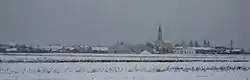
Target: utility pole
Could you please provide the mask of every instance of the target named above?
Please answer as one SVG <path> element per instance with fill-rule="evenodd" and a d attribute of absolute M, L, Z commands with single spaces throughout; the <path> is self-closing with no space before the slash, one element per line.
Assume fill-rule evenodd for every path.
<path fill-rule="evenodd" d="M 233 47 L 233 40 L 230 40 L 230 53 L 232 53 Z"/>

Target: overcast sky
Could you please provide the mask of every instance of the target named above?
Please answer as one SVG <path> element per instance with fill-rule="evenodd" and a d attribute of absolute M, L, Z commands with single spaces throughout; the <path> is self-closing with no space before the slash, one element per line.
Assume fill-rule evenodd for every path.
<path fill-rule="evenodd" d="M 143 43 L 147 41 L 153 41 L 157 39 L 157 25 L 161 22 L 164 34 L 164 39 L 177 44 L 183 40 L 205 40 L 203 39 L 211 40 L 212 44 L 217 45 L 228 45 L 230 39 L 233 39 L 237 47 L 250 48 L 249 40 L 250 42 L 250 34 L 250 0 L 0 0 L 0 43 L 6 43 L 11 42 L 33 44 L 43 44 L 52 43 L 73 44 L 78 43 L 85 44 L 90 43 L 99 44 L 112 44 L 118 41 L 122 41 L 130 43 Z"/>

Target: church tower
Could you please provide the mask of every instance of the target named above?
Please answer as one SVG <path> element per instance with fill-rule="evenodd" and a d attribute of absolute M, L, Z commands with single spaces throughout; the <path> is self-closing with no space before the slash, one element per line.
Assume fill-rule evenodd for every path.
<path fill-rule="evenodd" d="M 173 48 L 172 43 L 168 41 L 164 41 L 163 38 L 162 34 L 163 35 L 161 23 L 158 27 L 158 31 L 157 40 L 156 39 L 155 44 L 157 51 L 159 51 L 161 53 L 172 53 L 173 52 Z"/>
<path fill-rule="evenodd" d="M 161 25 L 159 25 L 158 30 L 158 36 L 157 40 L 160 41 L 162 41 L 162 30 Z"/>

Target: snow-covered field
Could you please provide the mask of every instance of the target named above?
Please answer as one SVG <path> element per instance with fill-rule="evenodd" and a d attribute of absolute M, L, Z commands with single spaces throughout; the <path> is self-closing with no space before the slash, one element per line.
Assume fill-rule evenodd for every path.
<path fill-rule="evenodd" d="M 54 60 L 250 60 L 250 55 L 210 55 L 192 54 L 146 54 L 148 55 L 140 54 L 104 54 L 78 53 L 0 53 L 0 60 L 3 61 L 13 60 L 24 61 L 29 61 Z"/>
<path fill-rule="evenodd" d="M 90 63 L 92 62 L 64 63 L 8 63 L 2 62 L 0 65 L 0 80 L 250 80 L 250 62 L 170 62 L 109 62 L 98 62 Z M 136 60 L 147 59 L 151 60 L 156 59 L 161 59 L 170 60 L 177 59 L 190 60 L 194 59 L 207 60 L 250 60 L 250 55 L 190 55 L 169 54 L 155 55 L 147 55 L 139 54 L 135 55 L 127 54 L 94 54 L 60 53 L 24 53 L 6 53 L 9 54 L 14 54 L 12 55 L 7 55 L 4 53 L 0 53 L 0 61 L 17 60 L 23 61 L 56 60 L 84 60 L 88 59 L 97 60 Z"/>
<path fill-rule="evenodd" d="M 241 62 L 235 63 L 219 63 L 215 62 L 211 63 L 198 62 L 186 63 L 139 63 L 134 63 L 0 63 L 0 80 L 246 80 L 250 79 L 250 63 Z"/>

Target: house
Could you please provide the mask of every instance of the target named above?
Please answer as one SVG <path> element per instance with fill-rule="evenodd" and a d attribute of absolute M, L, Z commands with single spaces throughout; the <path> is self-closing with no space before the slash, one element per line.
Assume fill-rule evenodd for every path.
<path fill-rule="evenodd" d="M 18 52 L 18 49 L 16 48 L 9 48 L 4 50 L 7 52 Z"/>
<path fill-rule="evenodd" d="M 97 53 L 108 53 L 109 49 L 108 47 L 103 47 L 97 46 L 93 46 L 89 48 L 92 50 L 90 51 Z"/>
<path fill-rule="evenodd" d="M 18 44 L 15 46 L 18 50 L 18 52 L 28 52 L 28 46 L 25 44 Z"/>
<path fill-rule="evenodd" d="M 76 48 L 73 46 L 63 46 L 63 47 L 57 50 L 56 52 L 65 53 L 74 53 L 78 52 Z"/>
<path fill-rule="evenodd" d="M 185 48 L 181 47 L 175 47 L 174 49 L 174 53 L 177 54 L 216 54 L 223 53 L 225 50 L 221 48 L 206 47 L 189 47 Z"/>
<path fill-rule="evenodd" d="M 244 50 L 239 48 L 236 48 L 232 49 L 227 49 L 225 52 L 225 54 L 240 54 L 244 53 Z"/>
<path fill-rule="evenodd" d="M 0 51 L 3 52 L 18 52 L 18 48 L 16 48 L 16 44 L 1 44 L 0 47 Z"/>
<path fill-rule="evenodd" d="M 153 43 L 152 46 L 150 43 L 142 44 L 125 44 L 122 42 L 120 43 L 118 43 L 110 47 L 109 48 L 109 52 L 112 53 L 121 53 L 132 54 L 130 53 L 135 54 L 139 54 L 143 51 L 146 50 L 151 53 L 156 53 L 156 51 L 153 51 L 154 49 Z"/>
<path fill-rule="evenodd" d="M 12 48 L 12 46 L 7 44 L 0 44 L 0 52 L 6 52 L 6 49 L 11 48 Z"/>
<path fill-rule="evenodd" d="M 133 45 L 129 46 L 130 50 L 131 48 L 133 52 L 137 54 L 140 54 L 141 52 L 146 50 L 147 51 L 151 53 L 155 53 L 153 52 L 154 48 L 154 47 L 142 44 L 136 44 L 138 45 Z"/>
<path fill-rule="evenodd" d="M 42 50 L 42 52 L 56 52 L 63 47 L 60 45 L 55 45 L 49 44 L 51 45 L 37 45 L 36 48 Z"/>
<path fill-rule="evenodd" d="M 126 44 L 125 45 L 122 41 L 121 43 L 118 43 L 109 47 L 108 46 L 109 53 L 123 53 L 127 54 L 134 53 L 133 48 L 132 50 L 130 46 L 132 45 Z"/>
<path fill-rule="evenodd" d="M 175 47 L 173 51 L 174 54 L 196 54 L 196 50 L 195 49 L 190 47 L 186 48 L 182 47 Z"/>
<path fill-rule="evenodd" d="M 83 53 L 91 52 L 91 47 L 86 45 L 77 45 L 74 47 L 78 52 Z"/>
<path fill-rule="evenodd" d="M 146 50 L 144 50 L 139 54 L 148 55 L 153 54 L 151 53 Z"/>

